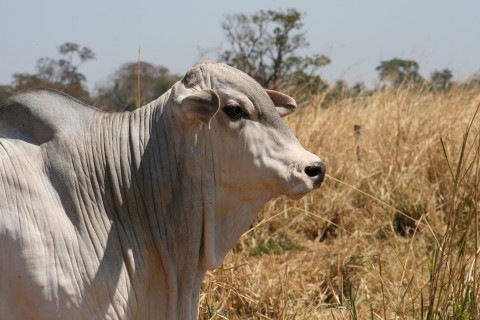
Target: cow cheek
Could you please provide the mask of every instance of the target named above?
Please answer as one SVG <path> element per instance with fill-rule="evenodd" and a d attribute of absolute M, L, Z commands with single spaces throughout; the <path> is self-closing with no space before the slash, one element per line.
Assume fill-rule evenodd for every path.
<path fill-rule="evenodd" d="M 252 159 L 252 168 L 250 169 L 252 173 L 252 178 L 255 182 L 256 185 L 263 189 L 267 189 L 275 194 L 280 193 L 286 188 L 285 184 L 289 179 L 289 164 L 284 162 L 280 153 L 281 150 L 276 146 L 271 143 L 267 138 L 262 141 L 256 141 L 248 144 L 248 153 Z"/>
<path fill-rule="evenodd" d="M 304 173 L 304 166 L 302 164 L 310 154 L 304 150 L 296 140 L 283 144 L 279 143 L 279 140 L 271 139 L 266 139 L 260 143 L 252 144 L 250 150 L 254 157 L 254 162 L 255 170 L 258 174 L 257 179 L 264 187 L 269 189 L 276 195 L 288 193 L 297 193 L 311 188 L 311 182 Z"/>
<path fill-rule="evenodd" d="M 224 134 L 215 136 L 214 148 L 220 148 L 215 152 L 220 170 L 221 178 L 219 182 L 221 186 L 227 189 L 241 190 L 242 196 L 249 198 L 261 196 L 267 194 L 277 195 L 285 192 L 288 188 L 289 181 L 292 175 L 291 163 L 288 162 L 288 154 L 284 154 L 287 148 L 281 143 L 281 139 L 272 138 L 272 133 L 262 127 L 259 123 L 247 121 L 242 128 L 228 128 Z"/>

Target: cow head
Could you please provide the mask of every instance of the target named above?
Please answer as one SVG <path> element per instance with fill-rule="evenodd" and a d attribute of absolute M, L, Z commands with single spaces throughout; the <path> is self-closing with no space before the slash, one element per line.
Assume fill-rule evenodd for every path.
<path fill-rule="evenodd" d="M 260 189 L 263 193 L 270 193 L 270 197 L 284 194 L 293 198 L 299 198 L 322 183 L 325 172 L 325 166 L 318 157 L 305 150 L 280 118 L 293 112 L 296 108 L 296 101 L 285 94 L 272 90 L 265 90 L 255 81 L 243 72 L 222 64 L 202 64 L 191 69 L 177 86 L 176 97 L 177 104 L 174 110 L 178 116 L 190 125 L 202 125 L 209 128 L 214 138 L 215 157 L 223 158 L 224 162 L 218 164 L 224 169 L 220 186 L 225 188 L 254 190 L 257 195 Z"/>
<path fill-rule="evenodd" d="M 260 207 L 268 200 L 279 195 L 286 195 L 296 200 L 321 185 L 325 172 L 325 166 L 317 156 L 305 150 L 281 118 L 293 112 L 297 106 L 294 99 L 280 92 L 264 89 L 254 80 L 243 72 L 223 64 L 202 64 L 193 68 L 173 87 L 171 98 L 175 103 L 172 107 L 174 115 L 184 126 L 189 133 L 185 140 L 192 138 L 199 145 L 198 156 L 211 158 L 210 172 L 209 176 L 215 185 L 215 195 L 211 201 L 215 207 L 212 245 L 216 248 L 211 262 L 206 264 L 211 267 L 219 263 L 225 254 L 250 225 Z M 213 232 L 206 230 L 206 235 Z M 218 252 L 219 242 L 221 248 Z"/>

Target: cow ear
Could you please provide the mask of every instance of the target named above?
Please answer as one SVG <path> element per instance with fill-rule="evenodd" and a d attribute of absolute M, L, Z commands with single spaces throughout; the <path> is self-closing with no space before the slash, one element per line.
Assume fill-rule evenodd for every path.
<path fill-rule="evenodd" d="M 201 91 L 196 92 L 185 97 L 181 102 L 175 109 L 183 119 L 187 122 L 201 121 L 206 124 L 210 127 L 210 122 L 220 108 L 220 99 L 214 91 L 209 89 L 206 89 Z"/>
<path fill-rule="evenodd" d="M 266 90 L 267 94 L 269 95 L 275 106 L 280 116 L 283 117 L 295 111 L 297 106 L 295 100 L 289 96 L 280 92 L 272 90 Z"/>

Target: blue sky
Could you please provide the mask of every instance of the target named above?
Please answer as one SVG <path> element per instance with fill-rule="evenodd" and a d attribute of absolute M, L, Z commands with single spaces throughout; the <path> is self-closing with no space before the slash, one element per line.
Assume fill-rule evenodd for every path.
<path fill-rule="evenodd" d="M 68 41 L 87 46 L 96 53 L 96 59 L 81 66 L 81 71 L 86 75 L 90 89 L 103 82 L 124 62 L 136 61 L 139 47 L 142 51 L 142 60 L 168 67 L 171 71 L 183 74 L 199 57 L 202 50 L 226 45 L 220 23 L 228 13 L 252 13 L 262 9 L 279 9 L 294 8 L 307 14 L 304 21 L 307 40 L 311 44 L 306 54 L 321 53 L 330 57 L 333 62 L 321 71 L 321 75 L 330 82 L 342 78 L 351 83 L 358 81 L 373 83 L 377 77 L 375 70 L 380 61 L 393 58 L 414 59 L 420 63 L 420 72 L 427 77 L 433 70 L 447 68 L 452 70 L 457 80 L 463 80 L 480 68 L 480 0 L 401 0 L 363 0 L 323 1 L 319 0 L 233 1 L 224 0 L 182 1 L 157 1 L 87 0 L 80 1 L 58 0 L 18 0 L 12 1 L 2 0 L 2 13 L 0 19 L 0 84 L 10 84 L 14 72 L 34 72 L 37 59 L 41 57 L 58 57 L 57 46 Z"/>

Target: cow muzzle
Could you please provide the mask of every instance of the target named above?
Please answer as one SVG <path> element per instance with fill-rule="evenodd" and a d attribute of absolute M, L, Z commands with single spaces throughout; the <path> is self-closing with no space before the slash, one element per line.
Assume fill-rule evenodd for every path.
<path fill-rule="evenodd" d="M 320 161 L 316 161 L 310 165 L 305 167 L 304 171 L 306 175 L 311 178 L 313 182 L 313 186 L 316 188 L 320 187 L 321 183 L 323 182 L 326 170 L 326 167 L 324 163 Z"/>
<path fill-rule="evenodd" d="M 298 162 L 291 167 L 290 174 L 291 175 L 288 183 L 290 186 L 285 194 L 292 199 L 298 199 L 304 196 L 309 192 L 320 187 L 324 179 L 326 171 L 326 165 L 317 157 L 311 154 L 307 154 L 310 156 L 302 159 L 303 161 Z"/>

